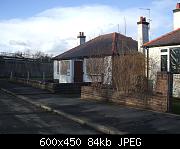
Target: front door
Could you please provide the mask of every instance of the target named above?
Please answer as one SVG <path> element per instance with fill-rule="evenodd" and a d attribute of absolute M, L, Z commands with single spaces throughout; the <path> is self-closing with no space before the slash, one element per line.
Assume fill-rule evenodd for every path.
<path fill-rule="evenodd" d="M 83 61 L 74 61 L 74 82 L 83 82 Z"/>

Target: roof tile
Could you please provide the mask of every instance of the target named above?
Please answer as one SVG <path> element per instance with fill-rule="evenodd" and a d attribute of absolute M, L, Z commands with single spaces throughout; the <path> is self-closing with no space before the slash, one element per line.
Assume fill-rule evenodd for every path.
<path fill-rule="evenodd" d="M 144 44 L 143 47 L 154 47 L 165 46 L 176 45 L 180 45 L 180 28 L 179 28 L 175 30 L 159 37 Z"/>
<path fill-rule="evenodd" d="M 69 50 L 53 58 L 55 60 L 61 60 L 77 58 L 93 57 L 98 56 L 109 56 L 113 54 L 117 54 L 122 52 L 124 51 L 133 50 L 137 50 L 137 41 L 133 40 L 131 37 L 127 37 L 121 34 L 117 33 L 111 33 L 109 34 L 101 35 L 83 44 Z"/>

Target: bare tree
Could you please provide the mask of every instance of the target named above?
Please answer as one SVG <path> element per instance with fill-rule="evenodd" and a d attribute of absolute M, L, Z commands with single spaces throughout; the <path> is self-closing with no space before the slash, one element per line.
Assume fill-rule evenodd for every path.
<path fill-rule="evenodd" d="M 95 57 L 93 58 L 88 58 L 86 61 L 86 70 L 87 74 L 90 78 L 91 82 L 92 80 L 92 85 L 97 87 L 103 82 L 104 70 L 104 60 L 103 58 L 99 58 Z"/>
<path fill-rule="evenodd" d="M 144 92 L 146 89 L 146 84 L 145 86 L 146 81 L 145 72 L 145 57 L 143 54 L 131 51 L 130 53 L 122 54 L 118 56 L 114 56 L 113 59 L 113 87 L 117 90 L 123 93 L 138 92 Z"/>
<path fill-rule="evenodd" d="M 34 54 L 33 55 L 34 60 L 35 59 L 39 59 L 45 57 L 45 53 L 40 51 L 38 51 Z"/>
<path fill-rule="evenodd" d="M 21 51 L 18 51 L 14 53 L 14 56 L 17 57 L 23 57 L 23 55 Z"/>

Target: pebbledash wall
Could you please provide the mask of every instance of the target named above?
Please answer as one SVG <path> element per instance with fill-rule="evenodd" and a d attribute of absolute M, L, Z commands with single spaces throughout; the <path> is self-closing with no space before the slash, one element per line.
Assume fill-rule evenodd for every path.
<path fill-rule="evenodd" d="M 119 92 L 108 89 L 100 89 L 90 86 L 83 86 L 81 90 L 81 99 L 98 100 L 105 101 L 109 101 L 124 105 L 136 107 L 141 108 L 149 109 L 157 111 L 166 112 L 172 111 L 171 110 L 171 102 L 169 98 L 168 97 L 168 84 L 169 74 L 165 73 L 158 73 L 157 76 L 156 91 L 157 92 L 152 95 L 143 96 L 145 97 L 143 98 L 138 98 L 138 96 L 124 96 L 121 94 Z"/>

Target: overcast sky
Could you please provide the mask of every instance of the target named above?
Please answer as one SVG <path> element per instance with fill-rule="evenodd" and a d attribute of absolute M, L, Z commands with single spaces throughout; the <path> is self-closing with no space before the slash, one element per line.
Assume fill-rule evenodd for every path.
<path fill-rule="evenodd" d="M 172 30 L 173 26 L 173 14 L 172 10 L 175 8 L 176 4 L 180 0 L 125 0 L 104 0 L 100 1 L 96 0 L 0 0 L 0 52 L 9 52 L 22 51 L 29 49 L 33 52 L 40 50 L 49 54 L 53 54 L 54 56 L 78 45 L 77 36 L 79 32 L 85 32 L 86 40 L 87 41 L 99 35 L 114 32 L 119 32 L 125 35 L 125 23 L 126 25 L 126 35 L 136 39 L 137 37 L 137 22 L 140 16 L 146 16 L 149 20 L 149 11 L 146 9 L 150 9 L 151 28 L 150 33 L 150 40 Z M 119 31 L 118 28 L 118 23 L 119 25 Z"/>

